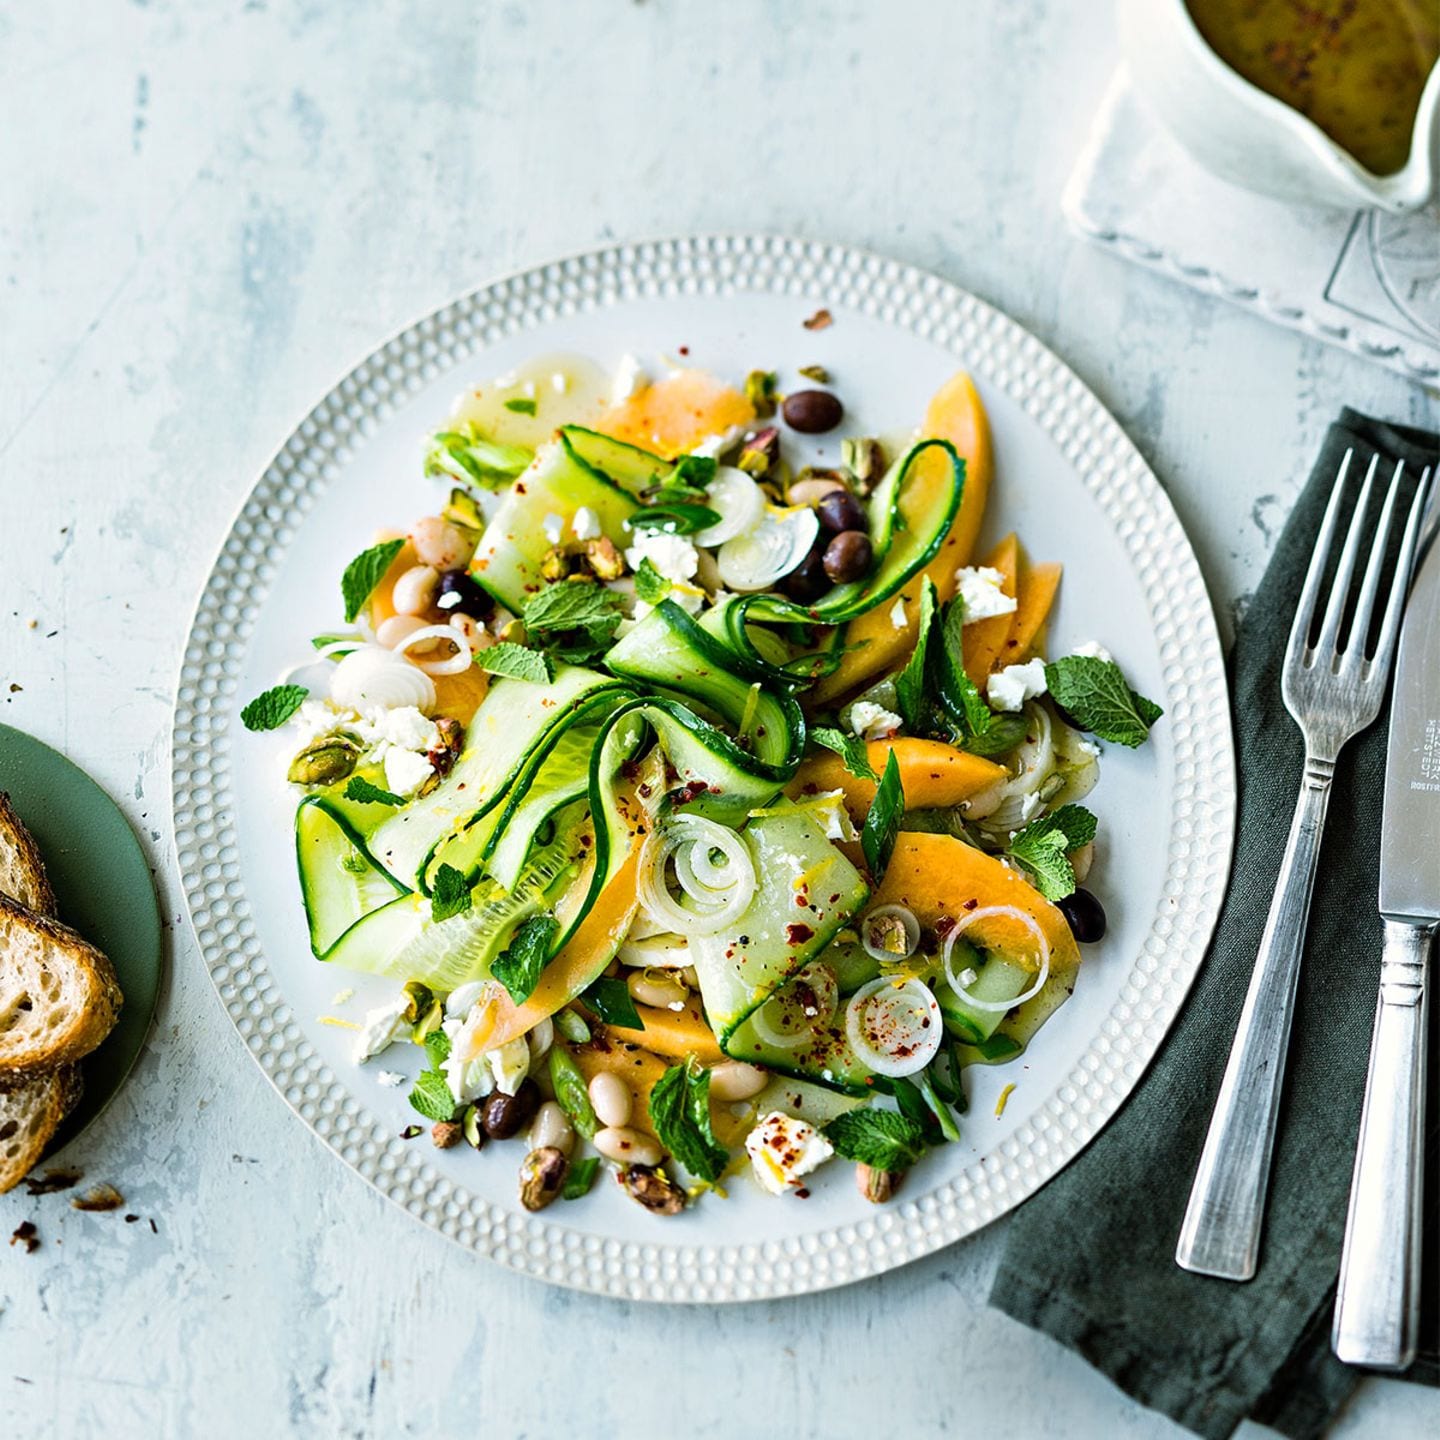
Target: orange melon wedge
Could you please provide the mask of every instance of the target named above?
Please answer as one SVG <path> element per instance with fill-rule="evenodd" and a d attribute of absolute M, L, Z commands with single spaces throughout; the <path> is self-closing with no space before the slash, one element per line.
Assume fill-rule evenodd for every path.
<path fill-rule="evenodd" d="M 966 672 L 970 679 L 983 691 L 986 679 L 1004 654 L 1018 611 L 1018 599 L 1016 611 L 966 624 L 963 629 L 963 646 Z M 1018 538 L 1012 533 L 1000 541 L 995 548 L 980 564 L 984 567 L 994 569 L 1002 575 L 1001 588 L 1007 596 L 1016 597 L 1020 563 Z"/>
<path fill-rule="evenodd" d="M 935 808 L 958 804 L 1003 779 L 1006 773 L 1002 766 L 939 741 L 905 737 L 867 743 L 869 763 L 878 775 L 883 773 L 890 753 L 896 754 L 907 808 Z M 874 800 L 877 783 L 851 774 L 839 756 L 829 753 L 808 758 L 785 790 L 793 798 L 834 790 L 844 791 L 846 808 L 857 825 L 862 823 Z"/>
<path fill-rule="evenodd" d="M 993 471 L 992 448 L 987 416 L 971 377 L 962 371 L 945 383 L 930 401 L 922 428 L 922 437 L 949 440 L 967 464 L 962 502 L 940 551 L 921 573 L 931 578 L 942 604 L 956 592 L 956 571 L 970 562 L 991 486 Z M 811 690 L 807 698 L 819 706 L 849 693 L 894 667 L 914 650 L 918 634 L 921 574 L 902 591 L 904 624 L 894 625 L 895 600 L 890 600 L 848 624 L 844 636 L 844 644 L 861 647 L 847 653 L 837 670 Z M 943 452 L 932 449 L 918 459 L 900 506 L 903 512 L 929 505 L 935 487 L 953 484 L 951 465 Z"/>

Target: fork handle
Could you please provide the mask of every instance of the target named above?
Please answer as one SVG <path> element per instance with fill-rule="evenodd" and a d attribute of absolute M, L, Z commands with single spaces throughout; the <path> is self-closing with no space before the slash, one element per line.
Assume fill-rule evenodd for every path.
<path fill-rule="evenodd" d="M 1435 925 L 1386 920 L 1380 987 L 1348 1214 L 1332 1338 L 1334 1353 L 1345 1363 L 1402 1370 L 1415 1358 L 1419 1318 L 1423 1221 L 1424 1114 L 1428 999 L 1428 954 Z"/>
<path fill-rule="evenodd" d="M 1309 908 L 1334 770 L 1334 762 L 1307 754 L 1300 792 L 1268 918 L 1191 1192 L 1176 1251 L 1177 1264 L 1190 1271 L 1238 1281 L 1253 1278 L 1257 1267 L 1260 1235 Z"/>

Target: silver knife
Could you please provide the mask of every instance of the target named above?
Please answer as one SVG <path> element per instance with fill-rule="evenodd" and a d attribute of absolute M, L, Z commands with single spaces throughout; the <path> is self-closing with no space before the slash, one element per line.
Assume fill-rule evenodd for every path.
<path fill-rule="evenodd" d="M 1379 908 L 1384 921 L 1384 950 L 1363 1111 L 1353 1177 L 1332 1336 L 1333 1351 L 1343 1362 L 1387 1369 L 1405 1369 L 1415 1358 L 1420 1306 L 1424 1124 L 1429 952 L 1440 917 L 1440 540 L 1424 556 L 1409 598 L 1399 644 L 1389 734 L 1381 832 Z"/>

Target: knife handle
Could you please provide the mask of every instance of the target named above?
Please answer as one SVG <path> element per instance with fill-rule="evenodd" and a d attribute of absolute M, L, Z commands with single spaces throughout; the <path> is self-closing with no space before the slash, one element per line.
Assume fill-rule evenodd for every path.
<path fill-rule="evenodd" d="M 1388 1369 L 1406 1369 L 1415 1357 L 1419 1319 L 1423 1220 L 1424 1113 L 1428 1000 L 1428 954 L 1435 925 L 1386 920 L 1380 987 L 1350 1199 L 1332 1336 L 1333 1352 L 1345 1363 Z"/>

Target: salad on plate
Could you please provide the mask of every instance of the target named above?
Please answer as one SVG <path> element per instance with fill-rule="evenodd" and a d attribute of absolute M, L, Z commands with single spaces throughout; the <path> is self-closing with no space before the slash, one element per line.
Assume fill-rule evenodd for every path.
<path fill-rule="evenodd" d="M 928 1151 L 962 1136 L 968 1067 L 1011 1062 L 1077 985 L 1082 947 L 1104 935 L 1104 907 L 1083 885 L 1096 849 L 1096 817 L 1081 803 L 1099 780 L 1101 744 L 1141 745 L 1160 715 L 1098 643 L 1047 659 L 1044 633 L 1062 576 L 1059 564 L 1032 562 L 1013 533 L 976 554 L 992 474 L 987 419 L 970 377 L 959 373 L 934 395 L 917 430 L 898 443 L 847 432 L 842 398 L 820 366 L 786 377 L 755 370 L 739 385 L 681 365 L 651 376 L 629 359 L 606 386 L 580 361 L 545 360 L 464 395 L 419 462 L 435 499 L 407 528 L 385 529 L 343 571 L 335 627 L 312 638 L 313 655 L 243 708 L 243 725 L 282 739 L 283 773 L 298 797 L 294 826 L 300 886 L 314 957 L 338 971 L 381 977 L 389 996 L 357 1018 L 331 1014 L 408 1118 L 402 1135 L 487 1151 L 518 1137 L 519 1197 L 528 1210 L 585 1195 L 605 1169 L 651 1213 L 674 1214 L 748 1176 L 772 1194 L 803 1197 L 844 1159 L 866 1199 L 884 1202 Z M 832 463 L 803 463 L 822 435 Z"/>

